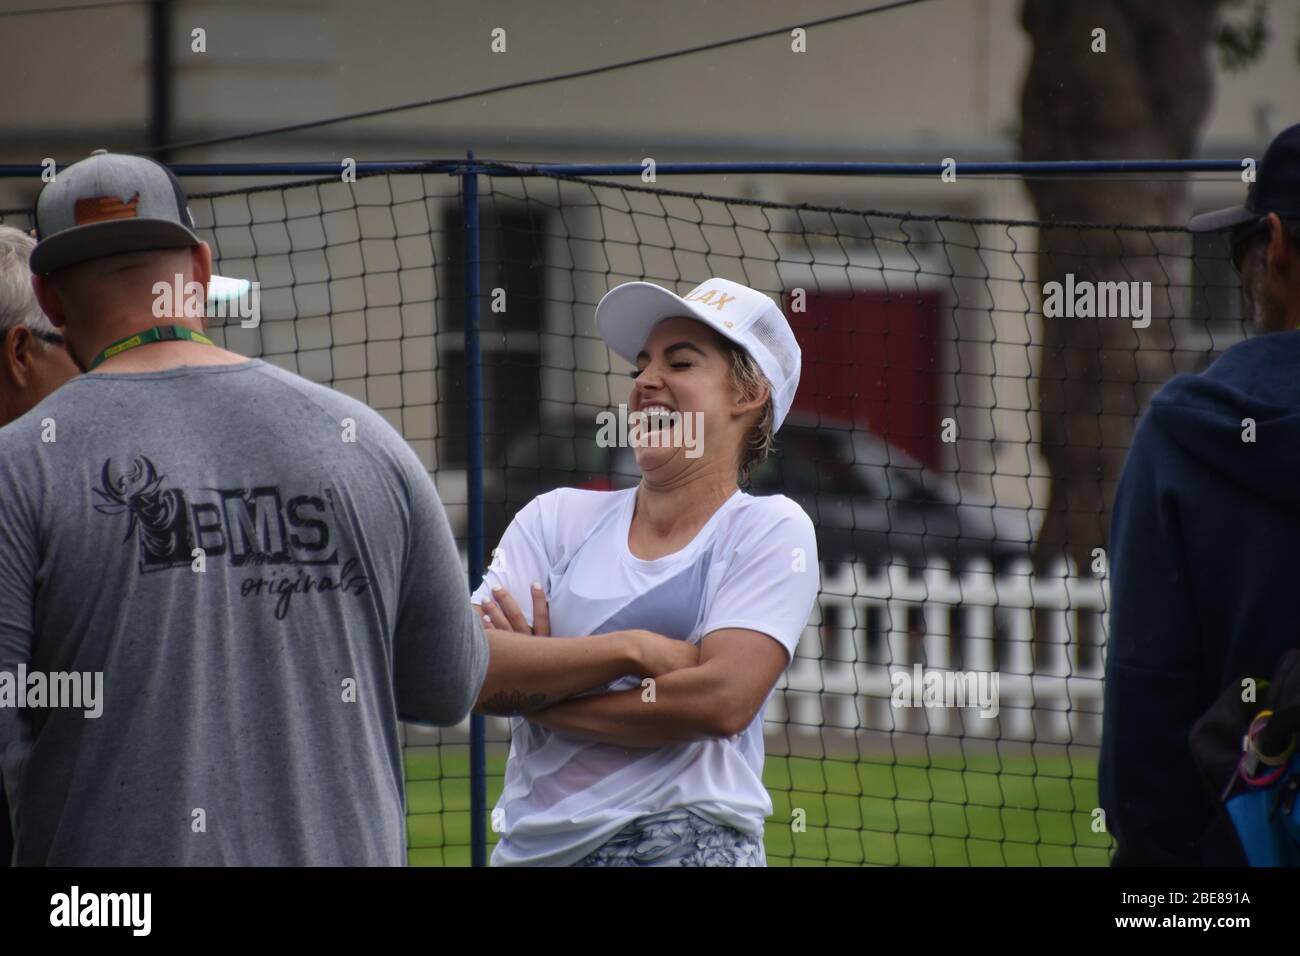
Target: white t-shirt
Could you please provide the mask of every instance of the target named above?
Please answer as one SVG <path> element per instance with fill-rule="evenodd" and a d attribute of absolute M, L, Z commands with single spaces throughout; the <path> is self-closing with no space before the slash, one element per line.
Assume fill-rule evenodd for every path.
<path fill-rule="evenodd" d="M 749 628 L 778 640 L 791 658 L 821 588 L 815 534 L 811 520 L 797 503 L 781 495 L 755 497 L 737 489 L 684 549 L 649 562 L 633 556 L 627 545 L 637 488 L 611 492 L 561 488 L 536 497 L 514 517 L 472 602 L 481 603 L 495 586 L 507 589 L 532 624 L 531 581 L 542 582 L 548 599 L 552 634 L 573 637 L 637 628 L 696 643 L 718 628 Z M 737 736 L 649 748 L 623 748 L 515 718 L 502 796 L 492 817 L 501 836 L 492 856 L 492 865 L 570 865 L 588 855 L 638 816 L 684 806 L 711 820 L 759 837 L 773 804 L 763 782 L 763 709 Z M 596 692 L 640 687 L 639 678 L 625 677 Z"/>

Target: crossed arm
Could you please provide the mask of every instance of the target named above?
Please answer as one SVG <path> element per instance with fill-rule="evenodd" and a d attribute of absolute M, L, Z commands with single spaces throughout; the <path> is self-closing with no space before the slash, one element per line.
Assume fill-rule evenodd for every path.
<path fill-rule="evenodd" d="M 540 587 L 534 586 L 532 593 L 534 613 L 532 627 L 509 593 L 496 588 L 497 602 L 486 601 L 473 607 L 483 617 L 489 645 L 489 666 L 473 710 L 488 715 L 525 715 L 584 691 L 595 689 L 626 675 L 657 675 L 698 663 L 698 648 L 643 630 L 624 630 L 595 635 L 540 641 L 536 637 L 550 634 L 549 609 Z"/>
<path fill-rule="evenodd" d="M 629 674 L 640 674 L 644 669 L 637 650 L 638 633 L 627 631 L 550 641 L 493 627 L 486 627 L 490 655 L 487 674 L 474 707 L 475 712 L 491 715 L 525 715 L 573 695 L 595 688 Z"/>
<path fill-rule="evenodd" d="M 492 621 L 487 630 L 491 653 L 488 674 L 474 710 L 488 714 L 521 714 L 537 724 L 625 747 L 650 747 L 740 734 L 751 722 L 789 660 L 784 646 L 768 635 L 748 629 L 723 628 L 706 635 L 698 647 L 643 631 L 625 631 L 593 636 L 539 641 L 534 636 L 549 634 L 549 618 L 543 593 L 533 590 L 534 623 L 531 629 L 510 595 L 498 590 L 497 601 L 475 606 Z M 563 699 L 629 674 L 653 678 L 642 687 L 572 700 Z"/>
<path fill-rule="evenodd" d="M 558 703 L 529 716 L 530 720 L 552 729 L 569 731 L 606 743 L 628 747 L 651 747 L 710 738 L 730 737 L 742 732 L 755 717 L 787 663 L 785 647 L 769 636 L 753 630 L 735 628 L 714 630 L 700 642 L 700 664 L 666 673 L 645 689 L 633 689 Z"/>

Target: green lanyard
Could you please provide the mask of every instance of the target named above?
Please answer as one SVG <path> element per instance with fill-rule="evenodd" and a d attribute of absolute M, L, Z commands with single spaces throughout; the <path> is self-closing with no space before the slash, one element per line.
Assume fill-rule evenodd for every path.
<path fill-rule="evenodd" d="M 118 354 L 140 346 L 157 342 L 180 340 L 189 340 L 208 345 L 215 344 L 209 337 L 185 327 L 172 325 L 155 327 L 120 340 L 112 344 L 100 353 L 89 365 L 87 371 L 92 370 L 106 360 Z"/>

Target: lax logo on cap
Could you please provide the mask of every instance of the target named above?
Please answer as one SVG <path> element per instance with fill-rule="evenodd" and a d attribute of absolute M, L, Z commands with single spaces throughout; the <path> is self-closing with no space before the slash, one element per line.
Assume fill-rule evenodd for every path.
<path fill-rule="evenodd" d="M 721 310 L 729 303 L 734 301 L 737 297 L 713 288 L 705 289 L 698 287 L 682 298 L 687 301 L 698 301 L 703 305 L 709 305 Z M 734 327 L 734 322 L 724 319 L 722 324 L 729 329 Z"/>

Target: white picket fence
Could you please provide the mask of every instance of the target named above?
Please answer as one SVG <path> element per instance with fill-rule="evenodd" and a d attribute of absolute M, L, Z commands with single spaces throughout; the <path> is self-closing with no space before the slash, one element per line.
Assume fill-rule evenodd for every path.
<path fill-rule="evenodd" d="M 953 737 L 974 737 L 1095 746 L 1099 742 L 1108 583 L 1104 578 L 1074 575 L 1065 564 L 1036 578 L 1026 563 L 997 576 L 985 561 L 954 573 L 940 563 L 916 573 L 897 563 L 873 571 L 864 565 L 841 565 L 834 573 L 823 568 L 820 598 L 792 662 L 773 693 L 766 713 L 767 731 L 796 737 L 875 736 L 903 733 Z M 899 707 L 892 702 L 895 672 L 911 673 L 918 662 L 928 671 L 997 673 L 999 715 L 981 718 L 979 708 Z"/>

